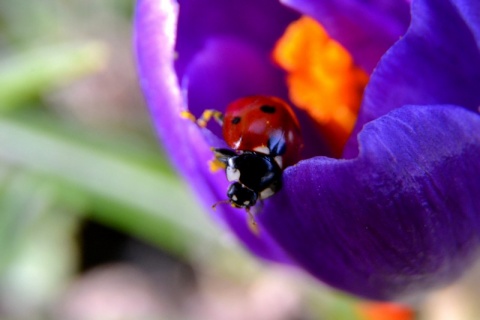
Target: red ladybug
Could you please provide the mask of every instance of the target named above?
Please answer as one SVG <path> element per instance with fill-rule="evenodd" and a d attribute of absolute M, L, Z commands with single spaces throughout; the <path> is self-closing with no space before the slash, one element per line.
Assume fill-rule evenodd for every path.
<path fill-rule="evenodd" d="M 300 158 L 300 152 L 303 144 L 301 136 L 299 123 L 289 104 L 278 98 L 265 96 L 251 96 L 238 99 L 227 106 L 225 114 L 213 111 L 206 111 L 198 122 L 203 126 L 212 117 L 222 124 L 223 134 L 225 141 L 231 149 L 220 148 L 214 149 L 216 159 L 224 165 L 228 181 L 232 182 L 227 192 L 228 202 L 238 208 L 246 208 L 248 212 L 250 207 L 254 206 L 258 201 L 269 197 L 281 189 L 282 181 L 282 172 L 285 167 L 295 164 Z"/>
<path fill-rule="evenodd" d="M 278 156 L 277 161 L 281 167 L 286 167 L 294 164 L 300 160 L 300 151 L 303 144 L 301 136 L 299 123 L 292 109 L 287 103 L 280 99 L 275 97 L 261 96 L 252 96 L 239 99 L 229 104 L 226 109 L 223 120 L 223 135 L 226 142 L 232 149 L 242 151 L 254 151 Z"/>

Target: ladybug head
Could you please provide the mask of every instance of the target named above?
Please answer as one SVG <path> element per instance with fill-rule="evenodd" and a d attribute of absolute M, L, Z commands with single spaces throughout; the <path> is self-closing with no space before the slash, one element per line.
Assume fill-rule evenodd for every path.
<path fill-rule="evenodd" d="M 281 188 L 281 184 L 282 171 L 274 157 L 268 154 L 252 151 L 242 151 L 218 148 L 214 150 L 216 160 L 223 164 L 226 172 L 227 180 L 232 183 L 229 187 L 227 193 L 228 198 L 227 202 L 238 208 L 248 208 L 254 206 L 259 199 L 264 199 L 271 196 Z"/>
<path fill-rule="evenodd" d="M 238 182 L 236 182 L 231 184 L 227 192 L 227 194 L 230 203 L 234 206 L 238 208 L 248 208 L 255 205 L 258 197 L 257 193 Z"/>

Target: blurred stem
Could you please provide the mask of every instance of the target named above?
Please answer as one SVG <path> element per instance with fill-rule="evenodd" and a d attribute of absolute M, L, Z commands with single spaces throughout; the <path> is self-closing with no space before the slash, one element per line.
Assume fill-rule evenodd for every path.
<path fill-rule="evenodd" d="M 9 168 L 9 173 L 1 177 L 0 182 L 0 243 L 2 249 L 0 253 L 0 274 L 16 251 L 18 246 L 28 229 L 48 207 L 50 207 L 53 201 L 53 197 L 46 186 L 40 183 L 29 174 L 25 172 L 19 172 L 13 168 Z M 1 168 L 6 170 L 8 168 Z"/>
<path fill-rule="evenodd" d="M 5 58 L 0 61 L 0 111 L 13 108 L 19 106 L 24 102 L 36 94 L 52 87 L 86 74 L 100 70 L 105 64 L 107 60 L 107 51 L 105 45 L 99 42 L 90 41 L 88 42 L 61 44 L 57 44 L 39 48 L 36 48 L 9 58 Z"/>
<path fill-rule="evenodd" d="M 171 172 L 168 166 L 147 166 L 144 161 L 137 161 L 135 157 L 123 157 L 124 151 L 119 153 L 93 148 L 83 138 L 75 139 L 72 133 L 53 122 L 38 121 L 32 117 L 19 119 L 12 116 L 0 119 L 0 160 L 15 166 L 20 166 L 50 181 L 58 187 L 63 199 L 75 199 L 79 196 L 87 198 L 91 207 L 89 212 L 92 218 L 111 226 L 159 245 L 175 254 L 183 255 L 192 248 L 214 248 L 218 243 L 218 233 L 202 213 L 185 186 Z M 44 127 L 48 122 L 48 129 Z"/>

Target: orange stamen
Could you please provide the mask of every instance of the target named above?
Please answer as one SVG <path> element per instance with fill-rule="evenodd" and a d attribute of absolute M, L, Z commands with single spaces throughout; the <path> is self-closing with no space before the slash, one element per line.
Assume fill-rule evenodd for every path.
<path fill-rule="evenodd" d="M 372 302 L 368 303 L 362 303 L 357 306 L 357 312 L 361 320 L 414 320 L 415 316 L 414 312 L 410 309 L 406 307 L 396 304 L 390 303 L 379 303 Z"/>
<path fill-rule="evenodd" d="M 320 129 L 335 156 L 340 156 L 355 123 L 363 94 L 364 89 L 369 79 L 368 74 L 355 65 L 351 56 L 342 46 L 328 36 L 323 27 L 314 20 L 308 17 L 303 17 L 291 24 L 276 45 L 273 52 L 274 59 L 287 73 L 287 80 L 290 98 L 297 107 L 307 111 L 314 120 L 320 125 Z"/>

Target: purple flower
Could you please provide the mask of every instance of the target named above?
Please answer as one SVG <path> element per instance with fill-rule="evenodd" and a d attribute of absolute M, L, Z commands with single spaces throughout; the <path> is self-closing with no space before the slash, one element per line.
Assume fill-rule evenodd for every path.
<path fill-rule="evenodd" d="M 413 0 L 411 6 L 411 24 L 407 1 L 313 0 L 283 0 L 286 5 L 316 19 L 351 53 L 356 63 L 371 74 L 354 131 L 344 150 L 344 158 L 336 159 L 322 156 L 321 138 L 309 129 L 307 116 L 301 119 L 307 149 L 311 157 L 283 171 L 284 188 L 278 194 L 267 200 L 257 219 L 262 232 L 257 236 L 248 229 L 244 210 L 220 206 L 212 214 L 232 230 L 250 251 L 265 259 L 297 265 L 331 286 L 367 298 L 383 300 L 401 299 L 449 283 L 465 270 L 480 248 L 480 2 L 473 0 Z M 270 61 L 270 52 L 288 24 L 299 17 L 298 13 L 272 0 L 180 0 L 180 12 L 174 0 L 138 0 L 136 20 L 136 45 L 141 82 L 159 134 L 174 164 L 198 194 L 201 201 L 208 206 L 224 198 L 228 183 L 222 172 L 209 172 L 208 161 L 213 157 L 209 146 L 222 144 L 217 135 L 180 117 L 180 112 L 187 108 L 197 116 L 206 108 L 222 109 L 236 98 L 252 94 L 265 94 L 288 98 L 283 74 Z"/>

